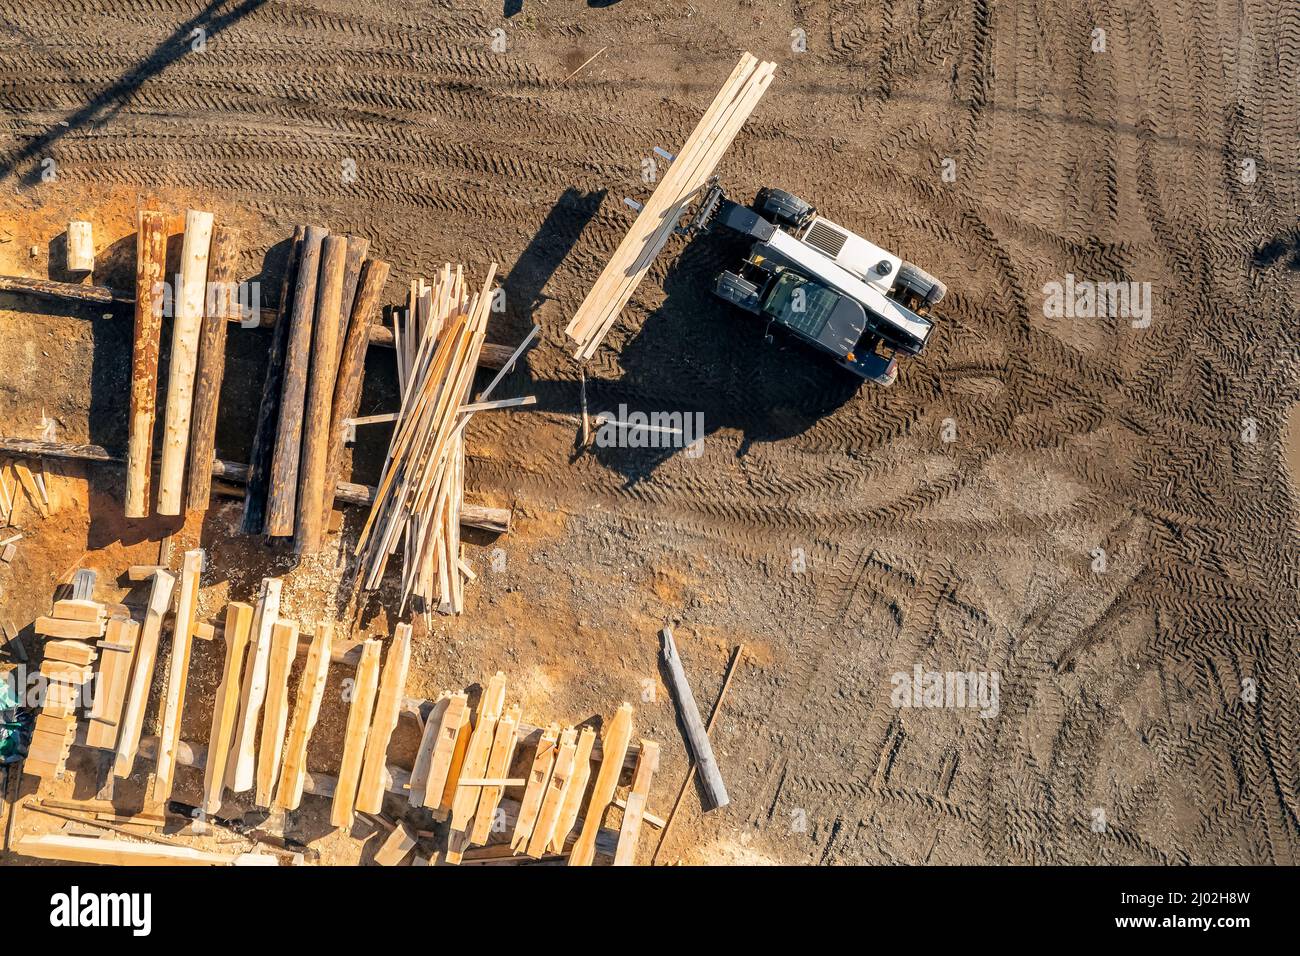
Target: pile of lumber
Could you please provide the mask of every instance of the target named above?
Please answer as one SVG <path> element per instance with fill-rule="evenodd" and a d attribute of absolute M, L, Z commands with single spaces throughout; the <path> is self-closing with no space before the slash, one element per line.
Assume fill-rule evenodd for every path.
<path fill-rule="evenodd" d="M 390 271 L 389 263 L 368 257 L 369 242 L 362 238 L 332 234 L 323 227 L 309 225 L 296 228 L 281 289 L 280 315 L 273 332 L 248 470 L 243 527 L 245 533 L 293 538 L 295 552 L 312 555 L 321 549 L 345 462 L 345 423 L 355 416 L 360 399 L 364 365 L 379 298 Z"/>
<path fill-rule="evenodd" d="M 474 404 L 469 400 L 491 309 L 496 266 L 493 262 L 480 289 L 471 294 L 461 266 L 446 265 L 430 286 L 419 280 L 414 284 L 405 317 L 395 317 L 394 330 L 401 406 L 372 508 L 355 547 L 363 588 L 378 589 L 390 556 L 403 547 L 400 614 L 414 595 L 419 611 L 427 615 L 435 605 L 443 614 L 463 611 L 464 580 L 474 575 L 461 557 L 460 530 L 463 495 L 466 424 L 476 411 L 530 404 L 530 398 L 491 402 L 486 398 L 535 337 L 536 329 L 514 353 Z"/>
<path fill-rule="evenodd" d="M 566 329 L 566 333 L 579 344 L 574 356 L 582 360 L 590 359 L 683 217 L 710 179 L 716 166 L 765 92 L 776 70 L 776 63 L 759 61 L 749 53 L 745 53 L 697 126 L 682 147 Z"/>
<path fill-rule="evenodd" d="M 7 527 L 17 525 L 23 494 L 28 500 L 30 505 L 43 518 L 49 516 L 51 504 L 46 487 L 43 463 L 40 470 L 32 471 L 24 462 L 17 460 L 0 460 L 0 521 Z M 11 536 L 1 547 L 8 547 L 15 540 Z"/>
<path fill-rule="evenodd" d="M 429 708 L 408 788 L 408 804 L 433 810 L 435 816 L 449 821 L 448 841 L 441 862 L 456 864 L 477 858 L 535 860 L 565 857 L 570 865 L 590 865 L 594 860 L 605 815 L 612 804 L 632 745 L 632 706 L 624 702 L 605 726 L 599 742 L 594 728 L 551 724 L 540 729 L 523 723 L 519 705 L 506 707 L 506 678 L 500 671 L 487 684 L 472 710 L 466 692 L 444 692 Z M 658 744 L 643 738 L 635 748 L 635 767 L 619 830 L 613 841 L 601 841 L 616 865 L 632 864 L 658 756 Z M 466 853 L 473 847 L 490 847 L 485 854 Z"/>

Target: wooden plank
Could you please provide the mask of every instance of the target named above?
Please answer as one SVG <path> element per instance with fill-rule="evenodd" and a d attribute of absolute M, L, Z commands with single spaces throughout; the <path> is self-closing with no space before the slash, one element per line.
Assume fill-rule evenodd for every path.
<path fill-rule="evenodd" d="M 135 310 L 129 410 L 129 435 L 125 509 L 126 518 L 145 518 L 149 513 L 151 484 L 150 479 L 157 394 L 159 355 L 164 299 L 164 283 L 166 252 L 166 218 L 161 211 L 140 210 L 137 215 Z"/>
<path fill-rule="evenodd" d="M 602 735 L 602 759 L 585 815 L 582 829 L 569 857 L 569 865 L 588 866 L 594 860 L 596 835 L 602 824 L 604 815 L 614 795 L 632 731 L 632 706 L 625 702 L 619 708 Z"/>
<path fill-rule="evenodd" d="M 317 721 L 327 681 L 334 632 L 332 623 L 324 623 L 318 629 L 312 640 L 301 676 L 278 788 L 274 806 L 288 810 L 296 810 L 300 804 L 304 788 L 308 744 Z"/>
<path fill-rule="evenodd" d="M 332 510 L 338 481 L 344 478 L 344 421 L 355 416 L 359 406 L 364 376 L 365 357 L 379 299 L 390 272 L 390 264 L 381 260 L 368 260 L 363 265 L 360 276 L 360 285 L 349 313 L 346 335 L 343 341 L 332 402 L 326 472 L 326 486 L 329 491 L 325 496 L 324 511 Z"/>
<path fill-rule="evenodd" d="M 290 536 L 294 533 L 304 407 L 307 390 L 307 379 L 322 249 L 329 230 L 309 225 L 305 232 L 293 299 L 293 307 L 284 370 L 266 516 L 265 531 L 269 536 Z"/>
<path fill-rule="evenodd" d="M 52 617 L 61 619 L 91 622 L 102 624 L 107 616 L 107 610 L 103 603 L 91 600 L 62 599 L 54 602 L 51 613 Z"/>
<path fill-rule="evenodd" d="M 119 866 L 234 865 L 238 859 L 237 855 L 214 853 L 183 846 L 166 846 L 155 843 L 138 843 L 120 839 L 82 837 L 58 834 L 24 835 L 14 842 L 13 850 L 21 855 L 43 859 L 69 862 Z M 274 857 L 265 857 L 274 863 Z M 248 856 L 264 856 L 256 853 Z"/>
<path fill-rule="evenodd" d="M 441 712 L 427 774 L 422 784 L 421 805 L 434 809 L 440 809 L 449 783 L 449 775 L 455 765 L 459 777 L 459 763 L 456 759 L 456 752 L 460 750 L 462 757 L 469 738 L 468 722 L 469 712 L 467 697 L 464 693 L 448 695 L 446 708 Z"/>
<path fill-rule="evenodd" d="M 107 625 L 105 642 L 100 645 L 102 651 L 94 703 L 88 717 L 87 746 L 115 751 L 122 710 L 131 677 L 140 625 L 128 618 L 114 617 Z"/>
<path fill-rule="evenodd" d="M 331 813 L 331 823 L 337 827 L 351 826 L 356 793 L 371 719 L 371 714 L 378 687 L 380 654 L 380 641 L 371 638 L 363 644 L 362 655 L 357 667 L 351 691 L 351 700 L 339 773 Z"/>
<path fill-rule="evenodd" d="M 176 765 L 175 752 L 179 740 L 197 606 L 200 578 L 205 558 L 204 549 L 193 549 L 185 553 L 165 693 L 163 698 L 159 747 L 151 798 L 156 803 L 163 803 L 170 797 Z"/>
<path fill-rule="evenodd" d="M 708 734 L 701 717 L 670 628 L 664 627 L 662 631 L 663 645 L 663 658 L 667 666 L 680 713 L 686 730 L 687 741 L 694 756 L 704 788 L 714 808 L 721 808 L 729 804 L 729 797 L 712 749 Z"/>
<path fill-rule="evenodd" d="M 640 742 L 640 750 L 631 788 L 626 801 L 614 862 L 615 866 L 628 866 L 635 862 L 636 847 L 645 812 L 653 775 L 657 771 L 659 759 L 659 744 L 643 738 Z"/>
<path fill-rule="evenodd" d="M 385 758 L 392 734 L 396 727 L 408 673 L 411 648 L 411 624 L 402 623 L 397 626 L 387 654 L 371 726 L 367 736 L 362 770 L 355 806 L 360 812 L 377 813 L 382 809 L 384 786 Z"/>
<path fill-rule="evenodd" d="M 319 551 L 325 534 L 326 514 L 324 508 L 332 399 L 335 388 L 338 359 L 340 313 L 345 263 L 348 246 L 346 237 L 331 235 L 323 242 L 313 327 L 313 342 L 303 421 L 303 442 L 298 478 L 295 533 L 295 549 L 298 554 L 311 555 Z"/>
<path fill-rule="evenodd" d="M 517 852 L 526 851 L 550 780 L 556 757 L 559 728 L 557 724 L 551 724 L 543 733 L 537 747 L 527 780 L 526 790 L 521 803 L 510 847 Z"/>
<path fill-rule="evenodd" d="M 430 707 L 427 718 L 421 715 L 422 731 L 421 741 L 417 750 L 411 773 L 411 782 L 407 795 L 409 804 L 414 807 L 422 806 L 426 789 L 425 781 L 427 776 L 442 717 L 448 705 L 450 695 L 444 690 Z"/>
<path fill-rule="evenodd" d="M 244 672 L 238 721 L 225 772 L 227 785 L 235 792 L 245 792 L 253 788 L 255 783 L 255 741 L 260 713 L 266 694 L 273 629 L 278 620 L 283 582 L 277 578 L 263 578 L 259 599 L 255 609 L 248 654 Z"/>
<path fill-rule="evenodd" d="M 581 728 L 576 746 L 572 775 L 563 784 L 560 811 L 550 843 L 551 852 L 562 853 L 568 837 L 576 823 L 586 789 L 590 778 L 592 753 L 596 740 L 595 730 L 589 726 Z"/>
<path fill-rule="evenodd" d="M 184 473 L 189 435 L 198 348 L 205 301 L 207 269 L 213 224 L 213 214 L 189 209 L 186 218 L 181 261 L 180 286 L 174 297 L 174 318 L 158 490 L 157 512 L 164 515 L 181 514 L 184 486 Z"/>
<path fill-rule="evenodd" d="M 289 716 L 288 681 L 298 642 L 299 625 L 295 622 L 280 620 L 273 625 L 268 666 L 267 686 L 262 718 L 260 745 L 257 754 L 255 802 L 257 806 L 270 807 L 279 772 L 285 734 Z"/>
<path fill-rule="evenodd" d="M 263 385 L 249 461 L 242 528 L 245 534 L 260 534 L 264 531 L 268 489 L 278 422 L 284 369 L 292 320 L 292 298 L 302 253 L 305 227 L 298 225 L 293 233 L 281 288 L 281 312 L 275 324 L 268 351 L 267 369 Z"/>
<path fill-rule="evenodd" d="M 97 657 L 97 651 L 93 645 L 73 640 L 52 640 L 46 642 L 43 649 L 45 659 L 65 662 L 81 665 L 91 665 Z"/>
<path fill-rule="evenodd" d="M 84 221 L 70 221 L 66 233 L 67 272 L 91 272 L 94 268 L 94 245 L 92 223 Z"/>
<path fill-rule="evenodd" d="M 400 864 L 415 846 L 416 842 L 416 836 L 404 822 L 399 821 L 393 829 L 379 850 L 375 854 L 374 861 L 377 865 L 386 866 L 395 866 Z"/>
<path fill-rule="evenodd" d="M 545 787 L 536 819 L 526 846 L 527 855 L 537 859 L 545 854 L 547 847 L 553 839 L 560 814 L 565 790 L 572 776 L 577 749 L 577 729 L 567 728 L 561 733 L 552 771 Z M 527 804 L 527 794 L 523 803 Z"/>
<path fill-rule="evenodd" d="M 480 701 L 477 719 L 470 736 L 459 775 L 477 778 L 484 777 L 504 699 L 505 687 L 504 673 L 498 672 L 490 681 Z M 481 793 L 479 788 L 456 786 L 451 803 L 451 818 L 445 861 L 451 864 L 457 863 L 469 842 L 469 831 Z M 449 777 L 448 786 L 453 785 L 453 778 Z"/>
<path fill-rule="evenodd" d="M 205 766 L 202 809 L 209 814 L 215 814 L 221 806 L 225 787 L 227 761 L 234 734 L 241 691 L 242 677 L 254 612 L 252 606 L 239 602 L 231 602 L 227 608 L 224 631 L 226 647 L 221 683 L 217 688 L 208 743 L 208 758 Z"/>
<path fill-rule="evenodd" d="M 33 626 L 37 634 L 49 637 L 65 639 L 95 640 L 103 636 L 105 624 L 101 621 L 95 621 L 91 622 L 70 620 L 43 616 L 36 619 Z"/>
<path fill-rule="evenodd" d="M 159 640 L 163 623 L 171 604 L 171 598 L 176 582 L 175 576 L 166 571 L 160 570 L 155 573 L 143 625 L 139 636 L 130 686 L 119 732 L 114 765 L 114 776 L 127 778 L 132 772 L 140 738 L 154 670 Z"/>
<path fill-rule="evenodd" d="M 206 510 L 209 503 L 219 402 L 225 371 L 227 328 L 233 314 L 240 311 L 236 288 L 240 249 L 238 230 L 219 224 L 213 232 L 207 273 L 208 291 L 198 351 L 198 360 L 191 427 L 186 501 L 189 510 Z"/>
<path fill-rule="evenodd" d="M 497 724 L 486 770 L 486 778 L 481 784 L 462 777 L 459 786 L 483 786 L 471 830 L 470 844 L 481 844 L 487 843 L 496 823 L 496 811 L 504 790 L 504 779 L 509 770 L 514 755 L 521 709 L 516 704 L 510 712 L 502 716 Z"/>

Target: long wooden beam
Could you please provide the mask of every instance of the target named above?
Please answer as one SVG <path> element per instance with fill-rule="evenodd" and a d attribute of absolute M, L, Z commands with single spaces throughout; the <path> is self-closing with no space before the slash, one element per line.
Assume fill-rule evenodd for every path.
<path fill-rule="evenodd" d="M 136 286 L 130 397 L 129 436 L 125 515 L 130 518 L 146 517 L 149 511 L 150 479 L 156 406 L 157 378 L 162 321 L 162 293 L 166 254 L 166 219 L 162 212 L 140 210 L 137 217 Z"/>

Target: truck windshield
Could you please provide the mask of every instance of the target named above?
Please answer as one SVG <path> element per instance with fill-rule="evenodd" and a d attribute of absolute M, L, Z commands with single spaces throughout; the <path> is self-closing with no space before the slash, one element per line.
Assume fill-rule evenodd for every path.
<path fill-rule="evenodd" d="M 825 326 L 840 296 L 828 288 L 789 271 L 784 271 L 768 295 L 762 310 L 779 322 L 813 339 L 817 338 Z"/>

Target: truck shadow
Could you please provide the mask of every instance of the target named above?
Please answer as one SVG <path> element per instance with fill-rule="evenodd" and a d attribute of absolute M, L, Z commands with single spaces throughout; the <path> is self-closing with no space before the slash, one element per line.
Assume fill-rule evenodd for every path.
<path fill-rule="evenodd" d="M 617 348 L 617 379 L 588 374 L 589 411 L 615 418 L 637 412 L 669 416 L 665 420 L 682 428 L 682 436 L 643 432 L 641 438 L 661 447 L 633 447 L 635 428 L 607 426 L 596 430 L 588 453 L 625 478 L 628 487 L 649 478 L 662 463 L 684 451 L 693 457 L 702 451 L 687 446 L 725 429 L 742 433 L 736 457 L 744 457 L 755 442 L 777 442 L 800 434 L 850 401 L 861 389 L 872 387 L 777 332 L 769 340 L 765 323 L 718 300 L 710 290 L 719 272 L 735 268 L 747 252 L 744 242 L 732 243 L 715 236 L 701 236 L 691 240 L 671 264 L 663 282 L 665 298 L 620 349 L 617 326 L 601 349 Z"/>

